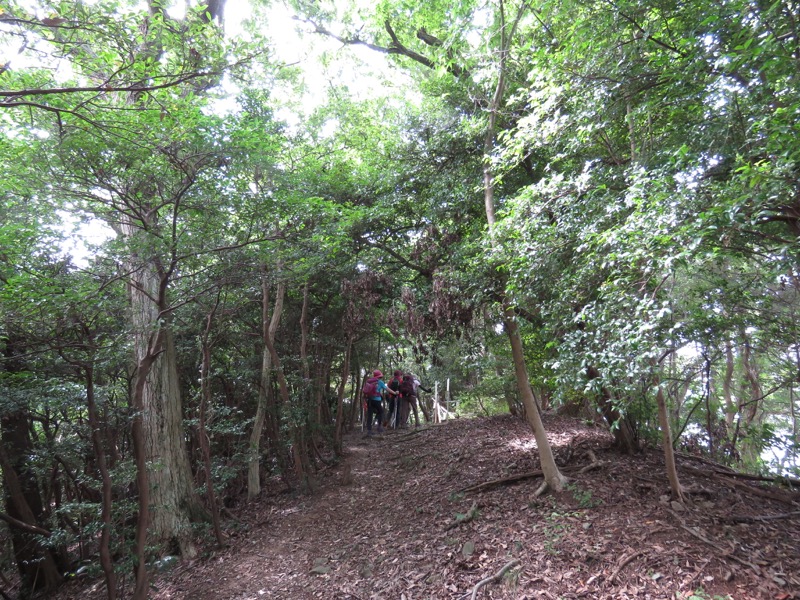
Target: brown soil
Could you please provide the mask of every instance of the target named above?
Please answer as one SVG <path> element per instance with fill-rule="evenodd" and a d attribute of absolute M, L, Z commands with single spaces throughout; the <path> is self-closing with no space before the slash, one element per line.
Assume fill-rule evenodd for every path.
<path fill-rule="evenodd" d="M 608 433 L 565 417 L 547 416 L 545 422 L 554 451 L 572 483 L 566 492 L 534 498 L 541 479 L 533 476 L 465 492 L 465 488 L 538 470 L 538 457 L 531 433 L 524 423 L 508 416 L 454 421 L 367 439 L 353 433 L 346 441 L 345 461 L 320 473 L 314 495 L 275 494 L 238 509 L 239 522 L 228 521 L 229 546 L 223 550 L 209 549 L 205 557 L 154 577 L 152 599 L 239 600 L 324 598 L 343 599 L 589 598 L 594 599 L 653 598 L 715 598 L 787 600 L 800 597 L 800 496 L 788 489 L 730 476 L 728 469 L 694 457 L 679 455 L 679 473 L 692 501 L 686 508 L 670 502 L 662 455 L 653 449 L 633 457 L 618 454 Z M 102 584 L 75 583 L 63 589 L 58 598 L 102 598 Z M 595 467 L 580 474 L 580 469 L 593 463 Z"/>

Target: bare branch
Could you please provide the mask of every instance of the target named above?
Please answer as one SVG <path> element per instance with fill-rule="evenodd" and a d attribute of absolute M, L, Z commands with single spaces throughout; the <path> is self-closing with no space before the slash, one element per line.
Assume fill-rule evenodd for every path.
<path fill-rule="evenodd" d="M 13 98 L 17 98 L 27 96 L 35 96 L 61 94 L 69 94 L 87 92 L 125 92 L 138 93 L 151 91 L 173 87 L 200 77 L 219 76 L 223 73 L 217 71 L 208 71 L 204 72 L 195 72 L 182 76 L 177 79 L 162 84 L 146 85 L 117 86 L 105 85 L 80 87 L 48 88 L 40 88 L 6 91 L 8 90 L 0 90 L 0 97 Z M 0 108 L 8 105 L 4 102 L 0 102 Z"/>

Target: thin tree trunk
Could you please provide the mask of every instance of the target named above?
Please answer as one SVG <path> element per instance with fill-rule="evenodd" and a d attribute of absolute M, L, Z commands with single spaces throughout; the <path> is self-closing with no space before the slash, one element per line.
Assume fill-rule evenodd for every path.
<path fill-rule="evenodd" d="M 207 435 L 206 426 L 206 420 L 207 410 L 211 403 L 211 392 L 209 376 L 211 363 L 211 349 L 210 334 L 214 317 L 219 304 L 220 297 L 218 293 L 215 304 L 207 316 L 205 329 L 201 337 L 202 362 L 201 369 L 201 393 L 198 428 L 198 436 L 202 454 L 206 483 L 206 490 L 211 512 L 212 521 L 215 537 L 219 547 L 223 547 L 225 543 L 221 530 L 219 513 L 213 483 L 211 463 L 210 442 Z"/>
<path fill-rule="evenodd" d="M 637 448 L 636 437 L 633 430 L 628 422 L 620 412 L 614 407 L 613 398 L 611 393 L 606 386 L 601 386 L 601 396 L 598 400 L 598 404 L 601 411 L 606 422 L 611 429 L 615 440 L 615 445 L 624 452 L 630 454 L 636 452 Z M 602 377 L 600 373 L 593 365 L 587 368 L 587 377 L 591 380 Z"/>
<path fill-rule="evenodd" d="M 745 423 L 749 426 L 755 421 L 763 394 L 763 389 L 761 385 L 758 370 L 754 360 L 752 358 L 752 348 L 748 338 L 743 334 L 744 339 L 742 357 L 742 365 L 744 370 L 744 374 L 750 387 L 750 398 L 746 404 L 745 417 Z"/>
<path fill-rule="evenodd" d="M 662 444 L 665 457 L 666 471 L 673 497 L 680 502 L 684 502 L 683 490 L 679 480 L 675 460 L 669 416 L 666 400 L 663 390 L 660 384 L 660 378 L 656 374 L 654 382 L 656 389 L 656 397 L 658 409 L 658 416 L 662 434 Z"/>
<path fill-rule="evenodd" d="M 704 399 L 706 411 L 706 426 L 708 438 L 708 450 L 711 455 L 715 454 L 716 434 L 715 427 L 716 415 L 714 410 L 711 405 L 712 393 L 712 362 L 710 357 L 705 351 L 703 355 L 705 362 L 704 378 L 705 380 L 705 390 Z"/>
<path fill-rule="evenodd" d="M 518 390 L 527 412 L 527 418 L 536 439 L 546 486 L 555 491 L 560 491 L 567 481 L 556 465 L 549 442 L 530 387 L 518 325 L 505 290 L 502 291 L 502 299 L 504 323 L 511 345 Z M 496 221 L 494 191 L 494 175 L 492 165 L 492 158 L 495 142 L 497 116 L 505 93 L 505 69 L 510 44 L 527 4 L 523 3 L 520 7 L 510 31 L 506 31 L 504 3 L 500 0 L 500 47 L 498 69 L 498 81 L 489 109 L 489 120 L 484 141 L 484 159 L 483 176 L 485 209 L 490 235 L 493 239 Z"/>
<path fill-rule="evenodd" d="M 134 413 L 131 426 L 131 431 L 134 459 L 137 470 L 136 482 L 138 493 L 138 513 L 134 538 L 134 554 L 136 558 L 134 591 L 132 596 L 133 600 L 146 600 L 148 593 L 148 575 L 146 567 L 146 558 L 147 536 L 150 523 L 150 488 L 143 418 L 144 405 L 143 398 L 147 375 L 155 358 L 152 353 L 148 352 L 137 362 L 135 382 L 131 402 Z M 154 345 L 159 346 L 161 342 L 156 339 Z"/>
<path fill-rule="evenodd" d="M 349 428 L 351 431 L 355 429 L 358 417 L 362 412 L 362 401 L 360 392 L 363 386 L 363 381 L 360 376 L 361 372 L 361 366 L 359 362 L 358 354 L 354 346 L 351 351 L 352 377 L 354 384 L 351 394 L 351 409 L 349 421 Z"/>
<path fill-rule="evenodd" d="M 535 399 L 530 386 L 527 369 L 524 358 L 523 348 L 517 321 L 512 309 L 505 305 L 504 310 L 504 323 L 511 347 L 518 389 L 523 405 L 526 411 L 526 418 L 533 431 L 536 440 L 545 484 L 553 491 L 561 491 L 568 480 L 559 470 L 554 458 Z"/>
<path fill-rule="evenodd" d="M 10 532 L 14 557 L 21 580 L 21 592 L 23 596 L 42 589 L 54 589 L 61 584 L 63 565 L 59 563 L 57 555 L 29 532 L 41 529 L 40 523 L 45 511 L 36 477 L 27 459 L 32 453 L 30 417 L 24 411 L 5 412 L 0 422 L 0 465 L 5 498 L 5 505 L 8 516 L 16 522 L 23 523 L 31 529 L 12 527 Z M 25 369 L 18 358 L 17 339 L 13 333 L 7 333 L 0 370 L 11 373 L 20 373 Z"/>
<path fill-rule="evenodd" d="M 257 410 L 250 438 L 248 466 L 248 498 L 253 499 L 261 493 L 260 476 L 260 445 L 262 433 L 267 414 L 271 409 L 269 434 L 275 444 L 279 446 L 277 437 L 278 429 L 274 426 L 277 415 L 277 410 L 275 406 L 269 407 L 271 377 L 272 373 L 272 358 L 269 348 L 269 343 L 273 343 L 282 316 L 285 293 L 285 282 L 281 279 L 277 285 L 275 304 L 271 317 L 269 310 L 269 285 L 266 274 L 262 274 L 262 340 L 264 344 L 262 355 L 262 362 Z"/>
<path fill-rule="evenodd" d="M 101 478 L 102 499 L 101 508 L 101 519 L 102 525 L 99 550 L 101 567 L 103 571 L 107 589 L 107 596 L 109 600 L 115 600 L 117 596 L 117 576 L 115 572 L 110 546 L 112 495 L 112 486 L 101 436 L 101 426 L 98 416 L 94 393 L 94 371 L 92 366 L 86 366 L 84 370 L 86 382 L 87 406 L 92 444 Z"/>
<path fill-rule="evenodd" d="M 329 352 L 325 354 L 327 355 L 318 357 L 319 365 L 319 375 L 316 380 L 316 393 L 317 403 L 319 407 L 319 421 L 327 427 L 334 423 L 334 417 L 331 413 L 330 398 L 330 373 L 332 366 L 332 357 Z"/>
<path fill-rule="evenodd" d="M 26 473 L 25 459 L 30 452 L 20 452 L 20 444 L 27 436 L 25 419 L 18 415 L 7 416 L 3 419 L 2 430 L 2 444 L 0 444 L 0 466 L 3 472 L 3 485 L 6 491 L 6 510 L 10 518 L 33 528 L 40 529 L 36 513 L 41 513 L 41 500 L 38 496 L 33 475 Z M 37 540 L 38 536 L 14 526 L 10 531 L 15 558 L 21 579 L 22 594 L 26 595 L 30 592 L 43 589 L 55 589 L 61 584 L 62 579 L 58 563 L 52 553 Z"/>
<path fill-rule="evenodd" d="M 631 157 L 631 164 L 636 163 L 639 157 L 638 157 L 635 133 L 635 127 L 632 106 L 629 98 L 626 102 L 626 116 L 628 127 L 629 138 Z"/>
<path fill-rule="evenodd" d="M 309 335 L 308 319 L 309 285 L 306 281 L 303 290 L 303 302 L 301 311 L 300 326 L 301 337 L 300 352 L 300 357 L 304 381 L 307 386 L 310 381 L 310 368 L 308 360 L 308 352 L 307 348 Z"/>
<path fill-rule="evenodd" d="M 301 424 L 295 423 L 292 427 L 293 461 L 296 475 L 300 483 L 301 488 L 305 491 L 310 490 L 310 476 L 308 464 L 307 450 Z M 290 402 L 289 390 L 287 382 L 282 368 L 280 359 L 275 348 L 273 341 L 268 335 L 265 340 L 275 371 L 277 374 L 280 394 L 283 403 L 288 406 Z"/>
<path fill-rule="evenodd" d="M 725 406 L 725 418 L 727 426 L 729 430 L 733 425 L 738 409 L 736 404 L 733 400 L 732 387 L 735 365 L 732 344 L 730 340 L 726 340 L 725 345 L 726 367 L 726 371 L 723 383 L 723 398 Z"/>
<path fill-rule="evenodd" d="M 334 448 L 337 455 L 341 456 L 343 445 L 342 441 L 343 437 L 344 403 L 344 398 L 347 380 L 350 370 L 350 362 L 353 343 L 352 336 L 348 336 L 342 369 L 342 374 L 337 396 L 337 409 L 335 421 Z"/>

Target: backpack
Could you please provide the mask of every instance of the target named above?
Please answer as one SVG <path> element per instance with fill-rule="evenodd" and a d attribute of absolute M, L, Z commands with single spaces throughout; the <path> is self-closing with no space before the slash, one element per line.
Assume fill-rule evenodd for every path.
<path fill-rule="evenodd" d="M 401 384 L 401 380 L 397 378 L 393 378 L 389 384 L 388 387 L 392 390 L 396 392 L 399 391 Z"/>
<path fill-rule="evenodd" d="M 400 393 L 404 396 L 413 396 L 415 393 L 413 382 L 409 379 L 404 379 L 402 383 L 400 384 L 399 389 Z"/>
<path fill-rule="evenodd" d="M 378 378 L 370 377 L 366 381 L 362 389 L 362 394 L 367 397 L 371 399 L 374 397 L 379 396 L 378 387 Z"/>

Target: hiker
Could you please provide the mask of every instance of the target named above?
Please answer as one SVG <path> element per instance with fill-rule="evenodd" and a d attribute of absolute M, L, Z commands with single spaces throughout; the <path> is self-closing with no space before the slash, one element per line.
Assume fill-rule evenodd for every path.
<path fill-rule="evenodd" d="M 403 376 L 403 380 L 399 389 L 402 398 L 401 405 L 400 428 L 406 428 L 409 417 L 410 409 L 413 408 L 415 420 L 415 426 L 419 428 L 419 419 L 417 407 L 417 401 L 416 392 L 411 375 L 407 374 Z"/>
<path fill-rule="evenodd" d="M 383 380 L 383 375 L 381 371 L 377 369 L 373 371 L 372 377 L 367 379 L 362 390 L 362 394 L 365 398 L 367 406 L 366 420 L 367 430 L 367 436 L 372 436 L 372 430 L 373 414 L 377 415 L 377 432 L 382 434 L 383 430 L 382 424 L 383 420 L 382 391 L 397 397 L 399 393 L 389 389 Z"/>
<path fill-rule="evenodd" d="M 400 400 L 390 395 L 388 402 L 388 413 L 383 421 L 384 427 L 390 427 L 395 428 L 398 423 Z M 398 393 L 402 379 L 402 371 L 395 369 L 392 380 L 388 383 L 388 388 Z"/>
<path fill-rule="evenodd" d="M 414 389 L 414 395 L 418 401 L 419 406 L 424 416 L 426 423 L 431 421 L 430 415 L 426 407 L 424 402 L 420 399 L 418 390 L 421 389 L 429 394 L 433 391 L 423 386 L 420 380 L 414 373 L 410 374 L 413 383 Z"/>

